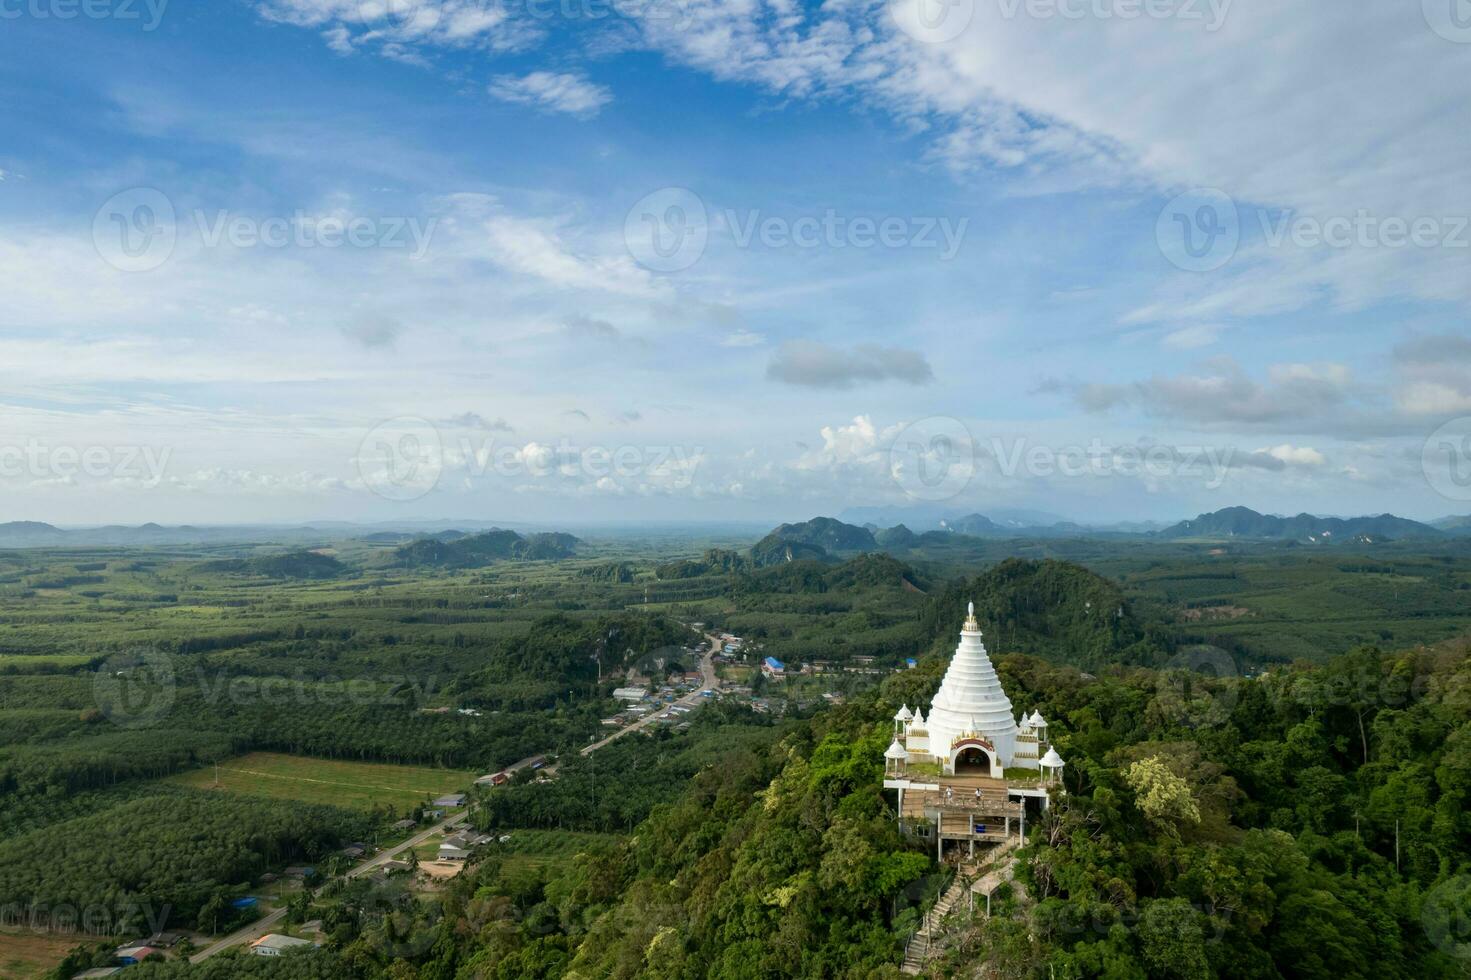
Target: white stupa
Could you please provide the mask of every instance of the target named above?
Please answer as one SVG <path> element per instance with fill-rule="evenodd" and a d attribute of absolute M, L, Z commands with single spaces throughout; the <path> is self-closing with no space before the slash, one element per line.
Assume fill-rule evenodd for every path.
<path fill-rule="evenodd" d="M 1002 766 L 1012 766 L 1018 732 L 1010 701 L 1002 687 L 987 653 L 972 602 L 954 655 L 933 702 L 928 718 L 929 748 L 937 757 L 943 754 L 962 736 L 979 735 L 991 743 Z"/>

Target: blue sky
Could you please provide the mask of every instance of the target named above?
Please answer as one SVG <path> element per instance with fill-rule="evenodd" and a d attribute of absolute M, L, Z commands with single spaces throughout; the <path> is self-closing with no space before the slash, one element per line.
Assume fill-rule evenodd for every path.
<path fill-rule="evenodd" d="M 1077 520 L 1172 519 L 1237 503 L 1275 512 L 1446 514 L 1471 511 L 1471 368 L 1467 78 L 1471 41 L 1437 0 L 1298 10 L 1256 0 L 902 0 L 816 4 L 687 0 L 240 0 L 204 5 L 95 0 L 87 17 L 67 0 L 0 3 L 0 366 L 0 473 L 10 518 L 82 523 L 474 517 L 499 520 L 792 519 L 859 506 L 1048 510 Z"/>

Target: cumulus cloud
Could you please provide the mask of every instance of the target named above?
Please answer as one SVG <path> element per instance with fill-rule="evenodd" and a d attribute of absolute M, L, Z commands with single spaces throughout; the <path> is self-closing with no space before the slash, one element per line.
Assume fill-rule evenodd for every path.
<path fill-rule="evenodd" d="M 1162 345 L 1168 349 L 1181 350 L 1190 350 L 1213 345 L 1219 338 L 1219 326 L 1201 324 L 1182 328 L 1166 333 L 1161 340 Z"/>
<path fill-rule="evenodd" d="M 565 236 L 563 225 L 555 220 L 498 215 L 485 222 L 487 256 L 504 268 L 560 287 L 598 290 L 631 296 L 650 297 L 662 292 L 646 270 L 636 265 L 629 255 L 577 249 Z"/>
<path fill-rule="evenodd" d="M 492 432 L 511 432 L 515 430 L 504 418 L 497 417 L 488 419 L 476 412 L 469 411 L 443 419 L 440 423 L 446 426 Z"/>
<path fill-rule="evenodd" d="M 633 336 L 606 320 L 579 313 L 564 317 L 560 330 L 561 336 L 568 341 L 578 344 L 620 345 L 634 349 L 647 347 L 650 343 L 642 337 Z"/>
<path fill-rule="evenodd" d="M 488 86 L 489 93 L 497 99 L 511 103 L 530 106 L 551 112 L 567 114 L 580 118 L 595 117 L 605 105 L 612 101 L 612 93 L 607 87 L 593 83 L 581 74 L 563 72 L 535 71 L 523 76 L 497 75 Z"/>
<path fill-rule="evenodd" d="M 766 370 L 769 379 L 792 385 L 820 388 L 850 388 L 865 382 L 897 381 L 913 385 L 924 385 L 934 380 L 933 371 L 923 355 L 916 351 L 866 344 L 847 349 L 836 348 L 816 341 L 792 341 L 783 344 L 773 354 Z"/>
<path fill-rule="evenodd" d="M 403 329 L 402 324 L 394 318 L 381 315 L 370 315 L 359 319 L 343 328 L 343 334 L 366 349 L 389 348 L 393 346 Z"/>
<path fill-rule="evenodd" d="M 720 342 L 720 346 L 732 348 L 742 348 L 759 346 L 765 343 L 765 338 L 761 334 L 742 328 L 725 335 Z"/>
<path fill-rule="evenodd" d="M 1322 453 L 1312 447 L 1283 444 L 1276 446 L 1255 450 L 1245 461 L 1250 465 L 1257 465 L 1267 469 L 1283 469 L 1289 467 L 1320 467 L 1326 465 L 1327 459 Z"/>
<path fill-rule="evenodd" d="M 1471 413 L 1471 337 L 1455 334 L 1415 336 L 1395 347 L 1394 358 L 1400 376 L 1395 395 L 1396 406 L 1405 414 L 1418 417 Z"/>
<path fill-rule="evenodd" d="M 497 50 L 515 50 L 535 41 L 543 33 L 530 18 L 512 18 L 505 7 L 476 0 L 259 0 L 256 9 L 265 20 L 319 30 L 329 47 L 344 55 L 362 47 L 373 47 L 387 58 L 417 64 L 428 63 L 420 52 L 481 46 Z"/>
<path fill-rule="evenodd" d="M 1127 406 L 1151 415 L 1205 423 L 1230 423 L 1256 425 L 1293 424 L 1316 421 L 1353 403 L 1362 396 L 1346 367 L 1337 363 L 1270 365 L 1265 383 L 1254 378 L 1233 358 L 1215 358 L 1196 372 L 1172 376 L 1157 376 L 1131 383 L 1075 383 L 1066 385 L 1080 406 L 1091 413 Z"/>

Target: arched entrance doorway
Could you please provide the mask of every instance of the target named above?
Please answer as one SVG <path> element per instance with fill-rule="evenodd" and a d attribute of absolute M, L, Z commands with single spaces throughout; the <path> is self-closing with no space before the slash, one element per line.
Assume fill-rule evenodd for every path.
<path fill-rule="evenodd" d="M 990 759 L 980 748 L 970 747 L 962 750 L 956 758 L 955 769 L 956 774 L 975 773 L 989 775 L 991 767 Z"/>
<path fill-rule="evenodd" d="M 965 774 L 983 775 L 999 778 L 1004 774 L 990 741 L 977 737 L 965 737 L 957 740 L 951 748 L 949 772 L 956 775 Z"/>

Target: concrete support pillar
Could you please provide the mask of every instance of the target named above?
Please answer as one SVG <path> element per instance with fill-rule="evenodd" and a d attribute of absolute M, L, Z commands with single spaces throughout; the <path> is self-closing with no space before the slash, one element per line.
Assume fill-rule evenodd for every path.
<path fill-rule="evenodd" d="M 943 812 L 938 810 L 935 822 L 937 847 L 937 862 L 943 861 L 943 839 L 941 835 L 941 828 L 943 820 Z"/>

